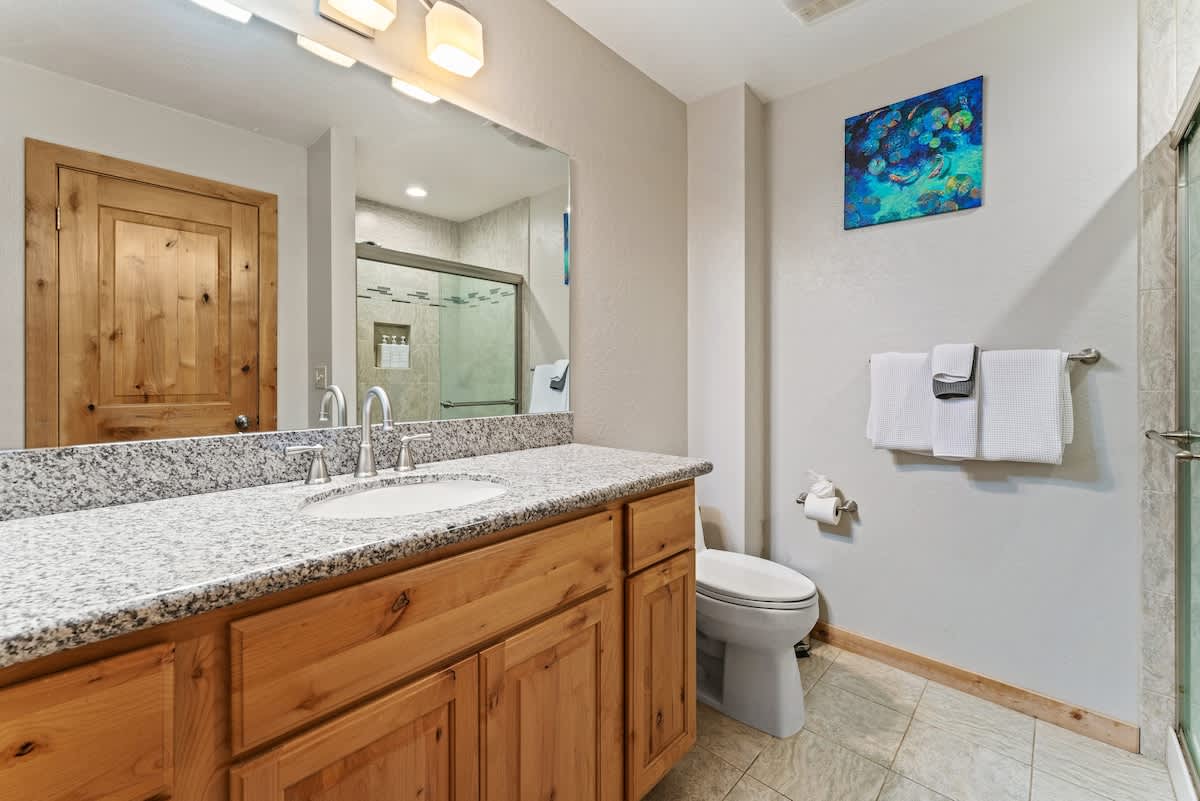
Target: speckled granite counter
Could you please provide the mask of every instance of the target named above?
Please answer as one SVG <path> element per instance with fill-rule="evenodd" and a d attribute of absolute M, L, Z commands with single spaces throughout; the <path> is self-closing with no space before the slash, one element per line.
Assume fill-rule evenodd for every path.
<path fill-rule="evenodd" d="M 311 487 L 295 482 L 0 522 L 0 667 L 146 628 L 311 582 L 469 540 L 475 537 L 696 477 L 711 471 L 710 463 L 694 459 L 573 444 L 473 457 L 428 465 L 409 475 L 382 470 L 376 479 L 335 478 L 332 484 Z M 504 495 L 465 507 L 390 519 L 324 520 L 302 513 L 310 498 L 370 485 L 426 480 L 433 476 L 468 477 L 496 481 L 508 488 Z"/>

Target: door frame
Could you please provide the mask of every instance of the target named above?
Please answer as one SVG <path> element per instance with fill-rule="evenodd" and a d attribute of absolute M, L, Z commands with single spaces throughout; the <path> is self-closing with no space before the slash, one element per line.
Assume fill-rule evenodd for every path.
<path fill-rule="evenodd" d="M 258 345 L 258 431 L 274 431 L 277 425 L 277 364 L 278 200 L 276 195 L 26 137 L 25 150 L 25 448 L 59 446 L 59 301 L 58 168 L 68 168 L 257 207 L 259 228 Z"/>

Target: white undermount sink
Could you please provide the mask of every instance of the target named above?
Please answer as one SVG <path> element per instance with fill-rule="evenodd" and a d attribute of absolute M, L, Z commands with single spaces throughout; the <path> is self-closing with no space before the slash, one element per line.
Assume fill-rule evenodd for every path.
<path fill-rule="evenodd" d="M 506 493 L 506 488 L 494 482 L 471 479 L 446 479 L 413 483 L 384 486 L 336 496 L 311 503 L 304 508 L 304 514 L 322 518 L 351 519 L 388 518 L 450 509 L 490 499 Z"/>

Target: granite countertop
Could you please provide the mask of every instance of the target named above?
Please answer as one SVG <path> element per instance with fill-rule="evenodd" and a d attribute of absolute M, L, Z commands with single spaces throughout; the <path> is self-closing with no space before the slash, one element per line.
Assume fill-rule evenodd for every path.
<path fill-rule="evenodd" d="M 300 585 L 425 552 L 526 523 L 593 506 L 708 473 L 712 464 L 696 459 L 572 444 L 460 459 L 426 465 L 411 474 L 385 470 L 371 480 L 338 475 L 329 485 L 309 486 L 294 482 L 0 522 L 0 668 L 252 599 Z M 505 495 L 459 508 L 387 519 L 329 520 L 301 513 L 313 497 L 350 492 L 364 487 L 427 480 L 432 476 L 487 479 L 506 486 Z"/>

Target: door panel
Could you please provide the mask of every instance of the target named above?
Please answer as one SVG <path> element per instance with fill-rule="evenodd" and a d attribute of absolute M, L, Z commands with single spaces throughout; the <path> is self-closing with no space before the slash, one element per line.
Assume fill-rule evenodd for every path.
<path fill-rule="evenodd" d="M 481 658 L 484 713 L 481 797 L 487 801 L 528 801 L 532 799 L 570 799 L 574 801 L 615 801 L 620 798 L 621 757 L 620 750 L 621 692 L 619 678 L 619 641 L 614 590 L 560 614 L 484 652 Z"/>
<path fill-rule="evenodd" d="M 627 722 L 626 747 L 628 799 L 641 799 L 694 744 L 696 739 L 695 612 L 695 552 L 690 550 L 633 576 L 626 583 Z"/>
<path fill-rule="evenodd" d="M 474 801 L 478 791 L 478 658 L 471 657 L 444 671 L 393 692 L 231 770 L 231 797 L 233 801 L 386 801 L 404 799 L 427 801 Z"/>
<path fill-rule="evenodd" d="M 258 409 L 258 207 L 67 168 L 59 168 L 59 192 L 64 211 L 60 242 L 60 443 L 69 444 L 236 432 L 234 418 L 243 413 L 254 423 Z"/>

